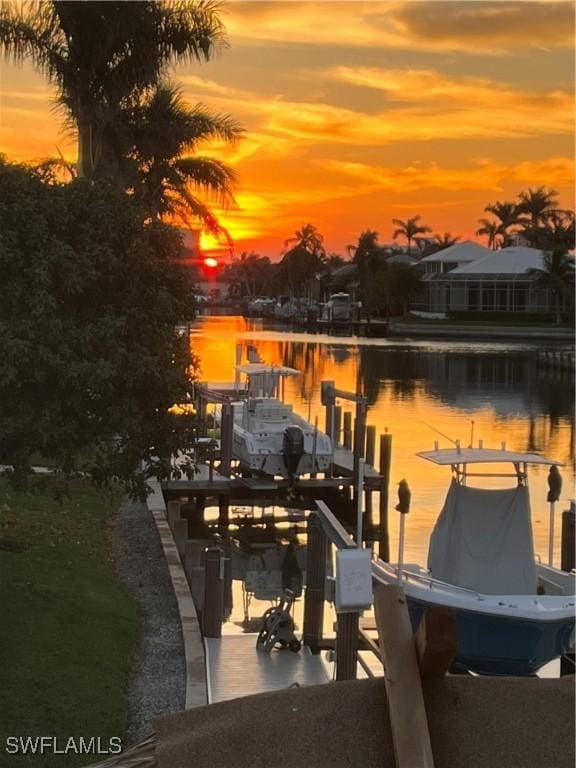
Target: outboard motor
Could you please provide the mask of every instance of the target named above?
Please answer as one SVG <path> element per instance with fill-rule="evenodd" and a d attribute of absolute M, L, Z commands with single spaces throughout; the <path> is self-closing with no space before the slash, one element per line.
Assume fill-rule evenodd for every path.
<path fill-rule="evenodd" d="M 293 482 L 297 472 L 300 460 L 304 453 L 304 433 L 300 426 L 292 425 L 285 428 L 283 439 L 283 450 L 284 460 L 288 473 L 290 481 Z"/>

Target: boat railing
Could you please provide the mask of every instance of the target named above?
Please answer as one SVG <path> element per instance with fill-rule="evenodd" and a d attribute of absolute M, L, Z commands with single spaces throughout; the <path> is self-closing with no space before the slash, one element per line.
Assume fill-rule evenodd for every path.
<path fill-rule="evenodd" d="M 430 590 L 437 588 L 449 591 L 458 591 L 464 593 L 469 596 L 474 596 L 480 601 L 484 600 L 484 596 L 475 590 L 441 581 L 430 576 L 417 573 L 403 568 L 402 577 L 403 582 L 414 580 L 427 585 Z M 373 562 L 373 574 L 375 579 L 380 583 L 389 583 L 389 579 L 385 579 L 378 574 L 378 570 L 386 570 L 382 561 L 377 560 Z M 393 566 L 388 566 L 392 572 L 396 570 Z"/>
<path fill-rule="evenodd" d="M 339 549 L 349 549 L 356 548 L 357 544 L 353 538 L 346 530 L 342 524 L 323 501 L 317 500 L 318 514 L 325 534 L 330 542 Z M 414 580 L 427 585 L 430 590 L 437 588 L 453 591 L 458 591 L 474 597 L 481 601 L 484 599 L 480 593 L 471 589 L 445 583 L 430 576 L 403 569 L 402 580 Z M 377 559 L 373 561 L 372 566 L 373 579 L 380 583 L 389 583 L 389 579 L 384 579 L 378 572 L 386 570 L 386 566 L 393 572 L 396 568 Z"/>

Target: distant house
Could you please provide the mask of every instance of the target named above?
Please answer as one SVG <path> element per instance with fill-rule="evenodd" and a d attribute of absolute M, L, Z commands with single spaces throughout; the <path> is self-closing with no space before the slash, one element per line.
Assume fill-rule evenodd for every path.
<path fill-rule="evenodd" d="M 538 279 L 538 271 L 544 266 L 544 253 L 539 250 L 522 246 L 512 246 L 496 251 L 492 251 L 469 241 L 441 251 L 423 260 L 426 266 L 425 282 L 426 290 L 426 311 L 437 313 L 514 313 L 549 314 L 554 311 L 555 299 L 551 290 L 543 286 Z"/>

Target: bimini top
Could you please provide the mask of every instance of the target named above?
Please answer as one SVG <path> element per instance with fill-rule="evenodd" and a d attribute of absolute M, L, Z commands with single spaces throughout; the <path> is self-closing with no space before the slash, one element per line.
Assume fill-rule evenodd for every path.
<path fill-rule="evenodd" d="M 445 449 L 436 449 L 432 451 L 419 452 L 417 455 L 438 465 L 449 465 L 483 463 L 520 463 L 563 466 L 562 462 L 533 453 L 528 453 L 509 451 L 502 449 L 468 448 L 460 448 L 454 447 Z"/>
<path fill-rule="evenodd" d="M 277 366 L 264 363 L 250 363 L 236 366 L 235 370 L 240 373 L 251 376 L 272 374 L 282 376 L 286 376 L 301 375 L 301 371 L 285 366 Z"/>

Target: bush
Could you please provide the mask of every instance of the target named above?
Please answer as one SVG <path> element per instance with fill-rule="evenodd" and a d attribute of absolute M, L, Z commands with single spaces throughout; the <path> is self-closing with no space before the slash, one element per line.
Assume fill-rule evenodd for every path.
<path fill-rule="evenodd" d="M 193 361 L 185 339 L 176 338 L 175 324 L 193 315 L 192 292 L 185 267 L 175 263 L 183 247 L 177 231 L 164 225 L 146 223 L 144 214 L 133 200 L 110 186 L 79 180 L 66 185 L 44 181 L 32 170 L 0 161 L 0 335 L 3 355 L 0 370 L 0 462 L 13 465 L 17 474 L 25 471 L 36 451 L 69 475 L 79 469 L 88 470 L 98 484 L 121 478 L 135 495 L 144 493 L 144 476 L 139 467 L 154 455 L 165 457 L 188 441 L 191 427 L 188 417 L 175 417 L 168 412 L 171 405 L 186 401 Z M 155 468 L 160 476 L 166 475 L 166 466 L 160 463 Z"/>

